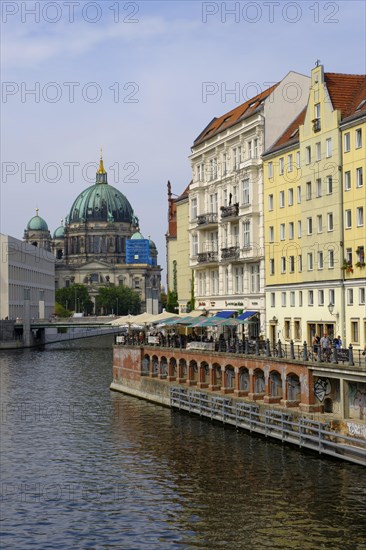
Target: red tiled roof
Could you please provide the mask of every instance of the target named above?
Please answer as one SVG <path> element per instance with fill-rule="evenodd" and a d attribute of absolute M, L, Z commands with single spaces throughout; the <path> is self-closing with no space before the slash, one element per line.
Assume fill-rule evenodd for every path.
<path fill-rule="evenodd" d="M 193 180 L 191 180 L 191 181 L 187 186 L 181 195 L 174 200 L 176 202 L 177 202 L 184 199 L 184 198 L 188 197 L 189 192 L 189 188 Z"/>
<path fill-rule="evenodd" d="M 306 112 L 306 107 L 301 112 L 293 121 L 279 138 L 271 147 L 266 153 L 272 152 L 290 145 L 295 144 L 299 141 L 299 133 L 295 131 L 298 130 L 300 125 L 304 123 Z"/>
<path fill-rule="evenodd" d="M 212 120 L 195 140 L 194 145 L 198 144 L 220 132 L 239 122 L 244 117 L 250 116 L 273 91 L 279 84 L 278 82 L 266 90 L 255 96 L 239 106 L 219 117 Z"/>
<path fill-rule="evenodd" d="M 366 98 L 366 75 L 359 75 L 335 73 L 325 73 L 324 76 L 325 82 L 334 108 L 341 111 L 341 118 L 343 119 L 353 114 L 362 100 Z M 366 105 L 361 109 L 366 111 Z"/>

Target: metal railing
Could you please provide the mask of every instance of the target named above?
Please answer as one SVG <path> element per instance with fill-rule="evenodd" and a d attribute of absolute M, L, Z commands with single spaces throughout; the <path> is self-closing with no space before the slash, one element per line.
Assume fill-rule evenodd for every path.
<path fill-rule="evenodd" d="M 366 440 L 347 436 L 330 429 L 330 425 L 325 422 L 317 421 L 303 417 L 297 418 L 290 413 L 267 408 L 262 411 L 256 403 L 234 402 L 229 398 L 212 395 L 204 392 L 173 386 L 170 390 L 170 403 L 172 407 L 228 424 L 243 429 L 254 432 L 321 453 L 366 466 Z"/>

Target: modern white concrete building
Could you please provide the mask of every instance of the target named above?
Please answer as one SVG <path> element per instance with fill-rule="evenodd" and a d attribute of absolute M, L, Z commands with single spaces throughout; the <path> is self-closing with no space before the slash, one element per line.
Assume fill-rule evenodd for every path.
<path fill-rule="evenodd" d="M 23 319 L 27 313 L 32 318 L 39 319 L 48 318 L 54 312 L 55 298 L 55 257 L 51 252 L 43 248 L 29 244 L 10 236 L 0 234 L 1 259 L 0 294 L 0 319 Z"/>
<path fill-rule="evenodd" d="M 291 71 L 282 81 L 219 118 L 214 118 L 193 143 L 191 159 L 193 178 L 189 192 L 190 265 L 194 272 L 196 308 L 204 308 L 212 313 L 223 310 L 252 311 L 258 313 L 259 322 L 251 327 L 252 337 L 265 332 L 264 253 L 264 225 L 262 153 L 279 137 L 290 123 L 305 107 L 308 96 L 310 81 L 308 77 Z"/>

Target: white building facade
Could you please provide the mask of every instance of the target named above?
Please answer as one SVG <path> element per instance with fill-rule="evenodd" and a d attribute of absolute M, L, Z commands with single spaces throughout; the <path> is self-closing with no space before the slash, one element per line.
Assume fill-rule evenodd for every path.
<path fill-rule="evenodd" d="M 223 310 L 256 311 L 260 320 L 251 336 L 257 336 L 265 331 L 264 252 L 263 194 L 263 175 L 261 155 L 275 140 L 306 105 L 310 78 L 291 71 L 282 81 L 221 117 L 212 121 L 193 143 L 191 159 L 193 181 L 190 187 L 189 202 L 190 265 L 194 272 L 195 307 L 215 313 Z"/>
<path fill-rule="evenodd" d="M 50 251 L 24 242 L 13 237 L 1 234 L 0 239 L 1 250 L 0 307 L 0 319 L 23 319 L 27 309 L 27 315 L 29 310 L 30 318 L 41 319 L 49 318 L 54 312 L 55 298 L 55 257 Z"/>

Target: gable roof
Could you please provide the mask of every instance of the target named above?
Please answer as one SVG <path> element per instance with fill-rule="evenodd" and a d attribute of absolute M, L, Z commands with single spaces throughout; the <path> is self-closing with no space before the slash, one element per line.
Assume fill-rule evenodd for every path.
<path fill-rule="evenodd" d="M 277 151 L 292 145 L 296 145 L 299 141 L 299 126 L 303 124 L 305 119 L 306 111 L 305 107 L 300 113 L 287 128 L 274 144 L 265 152 L 263 156 Z"/>
<path fill-rule="evenodd" d="M 239 106 L 217 118 L 215 117 L 204 129 L 195 140 L 193 146 L 195 146 L 212 137 L 218 133 L 236 124 L 240 121 L 254 114 L 264 101 L 280 83 L 276 83 L 269 88 L 260 93 Z"/>

